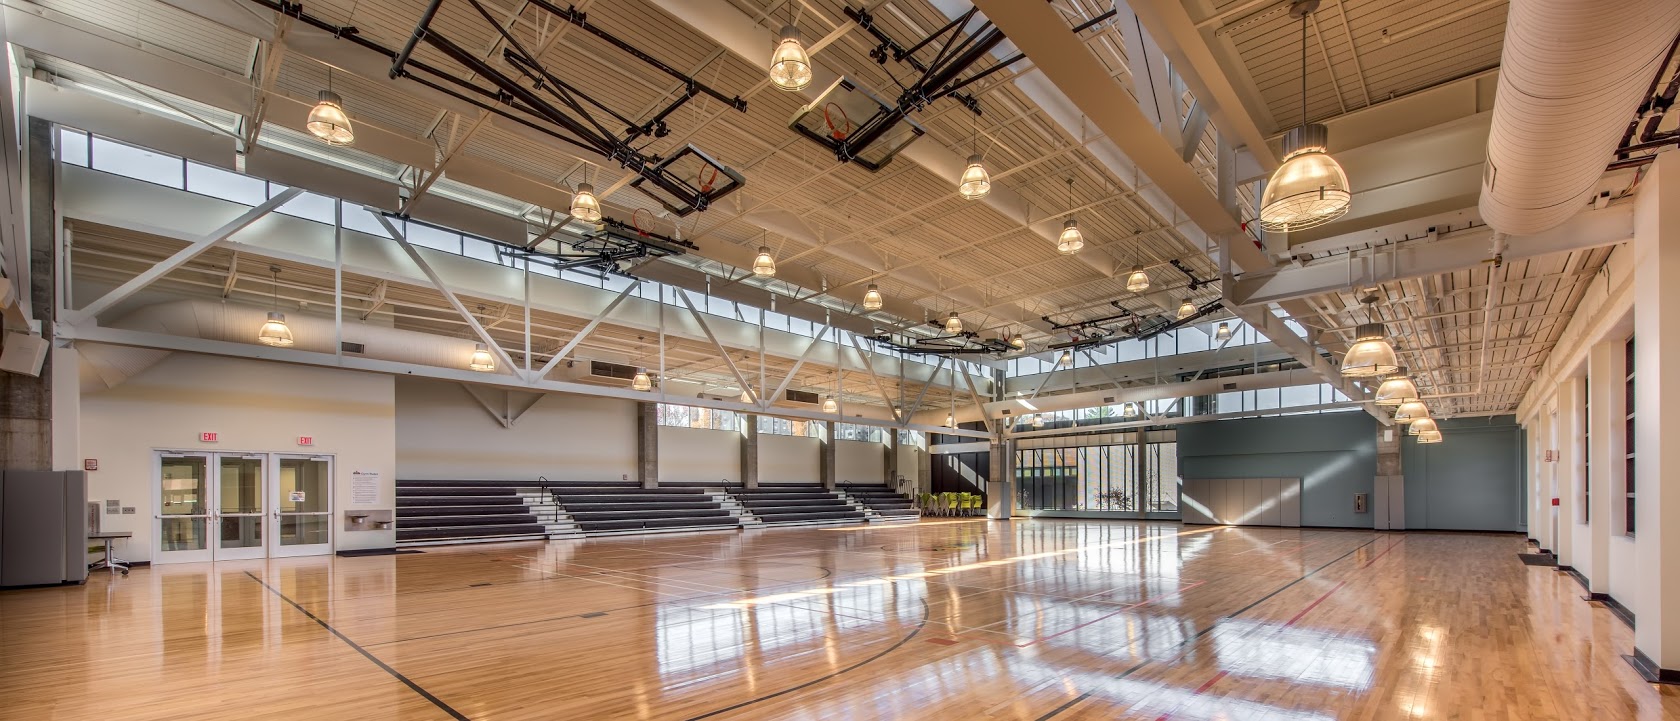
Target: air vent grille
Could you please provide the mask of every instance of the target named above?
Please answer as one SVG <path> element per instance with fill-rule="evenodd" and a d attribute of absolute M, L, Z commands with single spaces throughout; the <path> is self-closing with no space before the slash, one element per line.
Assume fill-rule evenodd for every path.
<path fill-rule="evenodd" d="M 790 402 L 810 404 L 816 404 L 820 402 L 820 398 L 818 394 L 810 392 L 789 389 L 785 394 L 785 399 Z"/>
<path fill-rule="evenodd" d="M 591 361 L 591 368 L 590 372 L 593 376 L 626 380 L 632 380 L 637 371 L 636 367 L 600 361 Z"/>

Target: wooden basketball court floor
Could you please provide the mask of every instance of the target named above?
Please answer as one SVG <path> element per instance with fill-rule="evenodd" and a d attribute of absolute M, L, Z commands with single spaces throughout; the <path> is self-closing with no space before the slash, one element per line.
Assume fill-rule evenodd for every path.
<path fill-rule="evenodd" d="M 329 557 L 143 567 L 124 579 L 96 573 L 86 586 L 0 592 L 0 716 L 9 719 L 888 719 L 1680 719 L 1680 693 L 1642 682 L 1618 655 L 1631 650 L 1631 632 L 1562 573 L 1518 563 L 1523 540 L 1515 536 L 1179 526 L 1171 523 L 964 519 L 877 528 L 840 527 L 432 548 L 421 554 L 351 558 Z"/>

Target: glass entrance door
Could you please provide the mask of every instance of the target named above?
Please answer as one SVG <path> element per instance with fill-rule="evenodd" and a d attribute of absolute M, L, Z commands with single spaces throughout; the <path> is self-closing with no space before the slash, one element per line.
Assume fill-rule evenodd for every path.
<path fill-rule="evenodd" d="M 157 512 L 154 516 L 154 562 L 169 563 L 213 560 L 213 550 L 208 541 L 212 514 L 212 487 L 210 481 L 211 456 L 207 454 L 185 454 L 159 453 L 157 461 L 157 472 L 153 479 Z"/>
<path fill-rule="evenodd" d="M 285 456 L 276 454 L 275 482 L 271 486 L 274 492 L 270 499 L 272 506 L 269 555 L 275 557 L 328 554 L 332 552 L 331 531 L 333 487 L 332 480 L 332 459 L 328 457 Z"/>
<path fill-rule="evenodd" d="M 266 454 L 218 454 L 217 459 L 218 474 L 215 525 L 218 530 L 215 560 L 261 558 L 265 556 L 264 535 L 263 530 Z"/>

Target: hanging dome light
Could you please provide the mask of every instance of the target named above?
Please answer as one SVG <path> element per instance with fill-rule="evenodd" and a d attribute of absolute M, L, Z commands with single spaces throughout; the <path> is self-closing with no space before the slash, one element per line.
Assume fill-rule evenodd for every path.
<path fill-rule="evenodd" d="M 1215 334 L 1215 339 L 1219 341 L 1224 341 L 1229 339 L 1233 333 L 1228 322 L 1220 322 L 1217 327 Z"/>
<path fill-rule="evenodd" d="M 1046 423 L 1041 414 L 1034 414 L 1031 423 L 1034 428 L 1043 428 Z"/>
<path fill-rule="evenodd" d="M 476 371 L 491 372 L 495 370 L 496 366 L 493 358 L 485 344 L 479 343 L 475 347 L 469 361 L 469 368 Z"/>
<path fill-rule="evenodd" d="M 1417 389 L 1414 382 L 1410 379 L 1406 368 L 1399 368 L 1396 374 L 1385 377 L 1377 391 L 1373 402 L 1380 406 L 1398 406 L 1406 402 L 1419 400 Z"/>
<path fill-rule="evenodd" d="M 594 192 L 592 184 L 588 183 L 579 183 L 574 194 L 570 207 L 569 213 L 573 218 L 588 223 L 600 222 L 602 215 L 599 201 Z"/>
<path fill-rule="evenodd" d="M 775 275 L 776 271 L 775 261 L 770 253 L 770 249 L 766 246 L 760 246 L 752 266 L 752 271 L 754 275 L 762 277 L 770 277 Z"/>
<path fill-rule="evenodd" d="M 1185 298 L 1181 303 L 1177 311 L 1177 319 L 1181 320 L 1186 319 L 1194 315 L 1197 311 L 1196 307 L 1190 298 Z"/>
<path fill-rule="evenodd" d="M 974 154 L 968 158 L 966 167 L 960 179 L 958 190 L 962 197 L 969 200 L 975 200 L 983 198 L 989 194 L 990 187 L 989 174 L 983 164 L 982 155 Z"/>
<path fill-rule="evenodd" d="M 883 297 L 875 283 L 869 283 L 863 299 L 863 307 L 867 310 L 871 311 L 880 310 L 883 305 Z"/>
<path fill-rule="evenodd" d="M 1376 322 L 1357 325 L 1355 343 L 1346 353 L 1343 359 L 1340 372 L 1343 376 L 1354 377 L 1372 377 L 1392 375 L 1398 371 L 1397 361 L 1395 351 L 1386 339 L 1386 332 L 1383 324 Z"/>
<path fill-rule="evenodd" d="M 1439 428 L 1437 423 L 1433 418 L 1425 417 L 1414 420 L 1408 427 L 1408 434 L 1416 436 L 1428 432 L 1439 432 Z"/>
<path fill-rule="evenodd" d="M 1417 439 L 1417 443 L 1426 444 L 1441 443 L 1443 440 L 1443 435 L 1439 430 L 1419 433 Z"/>
<path fill-rule="evenodd" d="M 1128 401 L 1121 405 L 1120 410 L 1120 416 L 1124 418 L 1132 418 L 1140 415 L 1139 407 L 1136 402 Z"/>
<path fill-rule="evenodd" d="M 1258 223 L 1267 232 L 1286 233 L 1326 224 L 1346 214 L 1351 206 L 1351 192 L 1345 172 L 1327 152 L 1328 129 L 1324 125 L 1307 122 L 1307 17 L 1319 4 L 1311 0 L 1298 0 L 1290 8 L 1291 15 L 1301 18 L 1301 125 L 1290 130 L 1284 137 L 1284 161 L 1272 174 L 1264 189 Z"/>
<path fill-rule="evenodd" d="M 781 29 L 779 42 L 772 55 L 769 66 L 769 78 L 780 89 L 786 91 L 798 91 L 808 86 L 813 77 L 810 58 L 802 42 L 799 30 L 793 25 L 786 25 Z"/>
<path fill-rule="evenodd" d="M 738 402 L 749 404 L 754 402 L 754 399 L 750 390 L 751 389 L 743 388 Z"/>
<path fill-rule="evenodd" d="M 1017 350 L 1021 350 L 1025 348 L 1026 344 L 1023 337 L 1020 333 L 1016 333 L 1009 339 L 1008 343 L 1011 347 Z"/>
<path fill-rule="evenodd" d="M 294 338 L 287 324 L 283 313 L 276 311 L 270 311 L 261 327 L 257 338 L 259 342 L 265 345 L 277 347 L 291 347 L 294 343 Z"/>
<path fill-rule="evenodd" d="M 945 420 L 945 426 L 954 428 L 955 426 L 954 415 L 949 412 Z"/>
<path fill-rule="evenodd" d="M 354 142 L 354 133 L 351 123 L 344 111 L 341 97 L 329 89 L 318 92 L 318 102 L 310 112 L 306 122 L 306 129 L 321 141 L 332 146 L 348 146 Z"/>
<path fill-rule="evenodd" d="M 1406 424 L 1430 417 L 1426 405 L 1419 400 L 1403 402 L 1396 410 L 1394 420 L 1399 423 Z"/>
<path fill-rule="evenodd" d="M 1264 190 L 1259 225 L 1269 233 L 1286 233 L 1311 228 L 1336 220 L 1348 212 L 1351 202 L 1348 180 L 1341 166 L 1326 152 L 1327 128 L 1319 124 L 1308 124 L 1291 129 L 1284 139 L 1285 157 L 1282 165 L 1273 173 Z"/>
<path fill-rule="evenodd" d="M 645 368 L 639 368 L 633 378 L 631 385 L 632 389 L 638 391 L 647 391 L 651 390 L 653 386 L 650 376 Z"/>
<path fill-rule="evenodd" d="M 822 411 L 826 413 L 838 413 L 838 406 L 836 401 L 832 395 L 826 395 L 822 405 Z"/>
<path fill-rule="evenodd" d="M 294 343 L 294 338 L 285 320 L 285 315 L 278 310 L 278 274 L 281 268 L 277 265 L 271 265 L 270 269 L 273 276 L 273 296 L 274 310 L 268 311 L 266 320 L 260 328 L 257 338 L 258 342 L 272 347 L 291 347 Z"/>
<path fill-rule="evenodd" d="M 1076 253 L 1084 247 L 1083 237 L 1078 227 L 1077 218 L 1069 218 L 1064 224 L 1057 243 L 1057 248 L 1060 253 L 1070 255 Z"/>
<path fill-rule="evenodd" d="M 1074 357 L 1070 350 L 1064 350 L 1059 357 L 1056 365 L 1061 368 L 1068 368 L 1073 366 L 1074 362 Z"/>
<path fill-rule="evenodd" d="M 954 334 L 962 333 L 963 328 L 963 324 L 961 319 L 955 311 L 952 311 L 944 322 L 944 329 L 947 333 Z"/>
<path fill-rule="evenodd" d="M 1129 292 L 1140 293 L 1146 290 L 1150 287 L 1150 280 L 1141 265 L 1134 265 L 1127 280 L 1126 287 Z"/>

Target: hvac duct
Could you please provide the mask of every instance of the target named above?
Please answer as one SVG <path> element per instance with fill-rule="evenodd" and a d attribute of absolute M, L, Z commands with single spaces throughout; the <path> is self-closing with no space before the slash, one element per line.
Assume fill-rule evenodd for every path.
<path fill-rule="evenodd" d="M 1517 236 L 1535 234 L 1560 225 L 1585 207 L 1654 75 L 1660 70 L 1668 47 L 1680 31 L 1680 3 L 1673 0 L 1636 0 L 1611 4 L 1561 0 L 1512 0 L 1509 8 L 1499 80 L 1479 207 L 1483 217 L 1496 231 Z"/>

